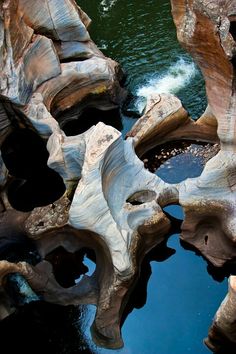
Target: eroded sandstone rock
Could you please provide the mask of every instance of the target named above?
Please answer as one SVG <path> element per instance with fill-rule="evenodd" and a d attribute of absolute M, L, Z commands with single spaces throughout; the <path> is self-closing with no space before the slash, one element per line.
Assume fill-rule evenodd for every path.
<path fill-rule="evenodd" d="M 1 170 L 0 174 L 1 200 L 1 219 L 0 240 L 2 248 L 6 244 L 12 242 L 11 237 L 16 238 L 25 233 L 34 240 L 43 258 L 49 251 L 59 247 L 60 243 L 74 252 L 84 246 L 96 249 L 98 270 L 92 277 L 84 277 L 79 284 L 68 290 L 60 286 L 53 275 L 52 266 L 44 260 L 34 267 L 25 263 L 14 264 L 3 260 L 0 265 L 3 282 L 6 274 L 19 271 L 25 277 L 37 293 L 42 294 L 45 300 L 62 304 L 103 303 L 103 288 L 107 289 L 108 284 L 113 290 L 113 283 L 118 282 L 109 253 L 102 241 L 97 241 L 98 236 L 90 230 L 77 232 L 78 228 L 72 227 L 69 223 L 69 211 L 72 203 L 66 196 L 72 196 L 80 178 L 86 152 L 86 144 L 82 137 L 75 139 L 66 136 L 55 118 L 64 111 L 76 106 L 79 112 L 80 106 L 85 109 L 86 105 L 107 109 L 117 107 L 123 99 L 124 95 L 119 83 L 122 73 L 117 63 L 103 55 L 92 41 L 87 30 L 90 20 L 73 0 L 33 2 L 21 0 L 5 1 L 1 0 L 0 5 L 1 16 L 0 29 L 1 34 L 0 49 L 0 99 L 0 143 L 2 144 L 13 129 L 35 129 L 45 140 L 49 138 L 48 146 L 50 157 L 48 164 L 60 172 L 68 188 L 64 197 L 54 204 L 36 209 L 32 214 L 19 212 L 13 209 L 8 200 L 8 190 L 5 189 L 7 184 L 13 177 L 9 175 L 1 155 L 0 160 Z M 1 309 L 1 318 L 11 313 L 10 304 L 2 291 L 4 302 Z M 60 169 L 58 157 L 64 159 L 64 152 L 70 161 Z M 35 233 L 37 229 L 44 235 L 42 245 L 40 236 L 35 241 Z M 100 328 L 104 315 L 100 314 L 99 322 L 96 326 Z M 119 333 L 119 319 L 117 319 L 117 326 L 114 331 Z M 58 236 L 50 243 L 50 234 Z M 88 145 L 90 131 L 85 137 Z M 20 169 L 12 169 L 21 176 Z M 62 154 L 55 152 L 57 148 L 62 150 Z M 112 346 L 117 345 L 112 337 Z M 61 148 L 63 141 L 66 141 L 65 147 Z M 116 137 L 120 133 L 112 131 Z M 170 226 L 166 219 L 164 225 Z M 120 341 L 118 333 L 116 341 Z M 100 285 L 101 294 L 97 289 Z M 54 144 L 58 138 L 59 144 Z M 25 220 L 30 220 L 30 226 Z M 110 321 L 114 319 L 110 314 Z M 126 252 L 123 248 L 120 252 Z M 10 222 L 13 217 L 14 223 Z M 104 125 L 100 130 L 104 130 Z"/>
<path fill-rule="evenodd" d="M 33 97 L 38 91 L 42 96 L 41 106 L 46 105 L 40 109 L 45 112 L 38 119 L 50 119 L 50 113 L 56 114 L 81 102 L 89 96 L 94 96 L 94 105 L 99 104 L 100 97 L 107 96 L 99 106 L 103 106 L 105 100 L 108 108 L 117 106 L 122 99 L 122 93 L 119 85 L 120 71 L 118 64 L 104 56 L 90 39 L 87 29 L 90 21 L 86 14 L 79 8 L 73 0 L 66 0 L 62 2 L 55 1 L 35 3 L 28 1 L 4 1 L 0 2 L 2 18 L 1 23 L 1 39 L 2 37 L 0 56 L 1 73 L 0 80 L 0 94 L 2 98 L 16 105 L 15 109 L 25 114 L 25 119 L 28 120 L 29 110 L 35 110 Z M 1 129 L 7 124 L 1 107 Z M 63 64 L 59 62 L 69 58 L 71 62 Z M 80 62 L 81 56 L 86 60 Z M 33 119 L 37 119 L 34 115 Z"/>
<path fill-rule="evenodd" d="M 170 94 L 166 94 L 158 95 L 158 94 L 148 99 L 146 108 L 144 114 L 134 125 L 126 137 L 133 137 L 136 151 L 139 157 L 141 156 L 146 152 L 156 146 L 170 141 L 187 140 L 193 140 L 211 142 L 218 142 L 217 130 L 217 126 L 215 123 L 215 119 L 210 112 L 209 108 L 207 108 L 203 115 L 196 121 L 190 118 L 187 111 L 183 108 L 182 104 L 178 98 Z"/>
<path fill-rule="evenodd" d="M 221 145 L 221 151 L 211 160 L 207 163 L 202 175 L 198 178 L 183 182 L 179 190 L 179 202 L 184 208 L 186 216 L 182 228 L 182 238 L 196 247 L 214 264 L 219 266 L 230 260 L 235 260 L 236 256 L 235 239 L 235 223 L 236 209 L 235 186 L 236 179 L 235 172 L 236 165 L 235 156 L 235 105 L 236 101 L 235 88 L 235 53 L 236 46 L 235 17 L 236 1 L 216 1 L 202 0 L 192 1 L 172 0 L 172 11 L 177 30 L 178 39 L 184 47 L 188 50 L 199 66 L 204 76 L 209 107 L 217 122 L 217 132 Z M 218 334 L 213 330 L 209 333 L 210 341 L 214 341 L 214 336 L 218 337 L 219 333 L 228 338 L 232 339 L 235 334 L 235 326 L 229 318 L 235 318 L 235 312 L 230 301 L 226 300 L 217 314 L 217 320 L 220 313 L 220 330 Z M 232 299 L 232 288 L 231 286 L 228 298 Z M 235 278 L 231 278 L 232 285 Z"/>
<path fill-rule="evenodd" d="M 230 350 L 235 350 L 236 342 L 236 276 L 230 276 L 229 281 L 229 291 L 226 297 L 220 306 L 215 316 L 213 324 L 209 331 L 208 337 L 205 341 L 207 345 L 212 351 L 216 352 L 225 351 L 230 352 Z"/>
<path fill-rule="evenodd" d="M 27 0 L 19 0 L 19 8 L 23 16 L 23 19 L 27 25 L 34 29 L 35 33 L 40 33 L 57 41 L 67 42 L 72 41 L 85 42 L 91 39 L 90 38 L 87 28 L 90 23 L 90 19 L 89 18 L 76 3 L 74 0 L 65 0 L 59 3 L 58 0 L 49 1 L 45 0 L 35 3 L 32 7 L 32 2 Z"/>
<path fill-rule="evenodd" d="M 209 105 L 200 119 L 194 122 L 176 97 L 169 95 L 157 95 L 150 98 L 143 116 L 137 122 L 124 141 L 117 130 L 100 122 L 85 132 L 75 136 L 66 136 L 62 129 L 63 116 L 58 123 L 56 118 L 72 107 L 83 109 L 85 105 L 107 109 L 117 106 L 122 100 L 123 94 L 119 84 L 120 69 L 117 63 L 103 56 L 90 39 L 87 28 L 90 21 L 73 0 L 59 0 L 36 2 L 28 0 L 1 0 L 0 41 L 0 139 L 1 145 L 13 127 L 34 129 L 47 143 L 47 164 L 62 177 L 66 189 L 64 195 L 53 202 L 25 213 L 14 210 L 10 204 L 6 187 L 11 178 L 0 155 L 1 221 L 0 235 L 19 237 L 25 235 L 35 243 L 41 259 L 35 266 L 25 262 L 12 263 L 5 260 L 0 262 L 0 279 L 3 287 L 7 274 L 18 272 L 26 278 L 32 288 L 47 301 L 60 304 L 96 304 L 97 311 L 92 330 L 94 340 L 100 345 L 110 348 L 122 347 L 120 328 L 122 314 L 128 298 L 137 280 L 144 255 L 169 236 L 170 222 L 162 210 L 164 206 L 174 203 L 182 205 L 185 212 L 185 220 L 182 226 L 182 239 L 196 247 L 209 261 L 218 266 L 235 259 L 235 129 L 235 64 L 234 1 L 194 1 L 172 0 L 172 9 L 177 28 L 178 38 L 199 64 L 205 78 Z M 154 146 L 170 141 L 182 139 L 221 143 L 221 151 L 207 163 L 200 177 L 170 185 L 146 170 L 139 157 Z M 96 271 L 90 276 L 84 275 L 76 285 L 65 288 L 57 282 L 52 265 L 45 258 L 60 246 L 72 253 L 87 247 L 96 253 Z M 234 340 L 233 320 L 236 313 L 227 300 L 217 320 L 226 337 Z M 4 293 L 3 317 L 10 312 L 10 306 Z"/>

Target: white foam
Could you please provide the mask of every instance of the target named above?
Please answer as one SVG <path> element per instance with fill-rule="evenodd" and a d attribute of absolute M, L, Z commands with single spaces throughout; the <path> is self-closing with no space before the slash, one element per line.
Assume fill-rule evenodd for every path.
<path fill-rule="evenodd" d="M 148 97 L 153 94 L 158 93 L 170 93 L 174 94 L 176 93 L 190 83 L 191 79 L 196 75 L 197 71 L 195 64 L 191 62 L 186 61 L 184 58 L 180 58 L 175 64 L 170 67 L 164 74 L 160 75 L 155 74 L 150 78 L 146 84 L 138 88 L 137 95 L 140 96 Z"/>
<path fill-rule="evenodd" d="M 114 6 L 117 1 L 118 0 L 102 0 L 100 4 L 100 8 L 102 13 L 105 15 L 108 13 L 110 9 Z"/>

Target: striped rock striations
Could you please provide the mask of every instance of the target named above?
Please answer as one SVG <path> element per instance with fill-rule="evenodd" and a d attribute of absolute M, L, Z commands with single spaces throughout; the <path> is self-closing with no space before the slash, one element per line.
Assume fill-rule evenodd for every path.
<path fill-rule="evenodd" d="M 182 227 L 182 239 L 197 247 L 208 260 L 218 266 L 224 264 L 227 260 L 232 261 L 236 259 L 236 173 L 236 158 L 235 154 L 236 140 L 235 120 L 236 108 L 236 70 L 236 1 L 218 0 L 214 1 L 204 0 L 189 1 L 179 0 L 172 0 L 172 13 L 176 25 L 178 39 L 183 46 L 191 55 L 200 68 L 204 76 L 208 101 L 208 108 L 217 121 L 217 134 L 220 140 L 221 150 L 213 159 L 208 162 L 201 176 L 194 180 L 185 181 L 179 190 L 179 203 L 184 207 L 185 217 Z M 235 331 L 236 312 L 235 307 L 231 304 L 235 303 L 235 282 L 233 277 L 230 281 L 230 291 L 227 299 L 222 305 L 216 316 L 214 326 L 210 333 L 211 349 L 216 351 L 219 349 L 217 344 L 219 333 L 227 338 L 236 346 Z M 216 342 L 214 347 L 214 333 Z"/>
<path fill-rule="evenodd" d="M 119 84 L 121 72 L 118 64 L 103 55 L 92 41 L 87 30 L 90 20 L 73 0 L 44 0 L 39 2 L 28 0 L 0 0 L 0 64 L 1 68 L 0 79 L 0 197 L 0 252 L 6 246 L 5 242 L 30 240 L 37 249 L 40 259 L 34 264 L 20 260 L 14 262 L 4 259 L 0 262 L 0 318 L 4 318 L 14 310 L 4 289 L 6 276 L 11 273 L 20 273 L 28 282 L 34 291 L 46 301 L 63 305 L 96 304 L 97 310 L 92 328 L 93 338 L 98 345 L 110 348 L 118 348 L 123 345 L 120 327 L 125 306 L 138 278 L 142 261 L 146 253 L 168 238 L 172 223 L 163 211 L 163 207 L 174 203 L 183 206 L 185 214 L 181 238 L 197 248 L 210 262 L 219 267 L 235 259 L 235 177 L 235 41 L 236 1 L 172 0 L 172 10 L 179 41 L 191 54 L 202 70 L 206 83 L 208 106 L 205 112 L 197 121 L 193 121 L 176 97 L 166 94 L 150 96 L 144 114 L 137 122 L 124 140 L 118 130 L 101 122 L 74 136 L 67 136 L 62 127 L 87 107 L 95 107 L 105 110 L 117 107 L 125 96 Z M 168 184 L 145 169 L 140 157 L 147 151 L 157 145 L 183 139 L 215 143 L 220 141 L 221 148 L 219 153 L 207 162 L 201 176 L 175 184 Z M 58 281 L 52 260 L 54 251 L 62 249 L 72 255 L 85 249 L 93 250 L 97 267 L 91 276 L 84 274 L 78 282 L 64 286 Z M 206 342 L 211 349 L 216 349 L 214 336 L 221 334 L 235 344 L 235 281 L 232 276 L 228 296 L 217 313 L 212 329 Z M 34 190 L 39 190 L 35 202 L 22 209 L 22 199 L 31 201 Z M 40 186 L 43 182 L 53 194 L 51 198 Z"/>
<path fill-rule="evenodd" d="M 0 111 L 0 129 L 2 137 L 13 120 L 12 116 L 18 117 L 20 121 L 25 120 L 34 127 L 45 137 L 49 136 L 51 132 L 43 130 L 41 133 L 37 128 L 38 121 L 47 121 L 52 115 L 56 118 L 65 111 L 77 105 L 77 111 L 90 105 L 105 109 L 117 107 L 123 95 L 119 83 L 122 74 L 118 64 L 112 60 L 104 56 L 92 41 L 87 30 L 90 20 L 86 14 L 79 8 L 74 0 L 66 0 L 61 2 L 57 0 L 36 2 L 20 0 L 6 1 L 1 0 L 0 5 L 1 16 L 0 69 L 0 94 L 1 98 Z"/>

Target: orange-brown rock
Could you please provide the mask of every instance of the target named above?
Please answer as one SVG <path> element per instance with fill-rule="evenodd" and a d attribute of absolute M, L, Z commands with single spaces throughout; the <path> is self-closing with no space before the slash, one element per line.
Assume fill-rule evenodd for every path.
<path fill-rule="evenodd" d="M 216 117 L 218 125 L 218 134 L 221 141 L 222 149 L 234 149 L 235 142 L 235 104 L 236 100 L 235 85 L 235 54 L 236 49 L 235 8 L 236 4 L 234 0 L 230 1 L 224 0 L 217 0 L 213 1 L 209 0 L 188 1 L 182 0 L 171 0 L 173 17 L 176 25 L 178 40 L 191 55 L 202 71 L 205 80 L 208 103 L 214 116 Z"/>
<path fill-rule="evenodd" d="M 74 136 L 66 136 L 56 118 L 75 106 L 79 110 L 88 105 L 106 109 L 117 106 L 122 98 L 122 91 L 119 85 L 120 68 L 118 64 L 104 56 L 90 39 L 87 29 L 90 20 L 76 4 L 74 0 L 45 0 L 38 2 L 27 0 L 0 0 L 1 21 L 0 30 L 3 39 L 0 43 L 0 143 L 4 144 L 4 140 L 15 124 L 19 130 L 28 127 L 34 130 L 47 141 L 47 150 L 43 141 L 43 169 L 52 168 L 64 187 L 62 194 L 53 201 L 25 213 L 15 211 L 9 202 L 9 194 L 6 187 L 11 178 L 8 172 L 15 170 L 8 159 L 9 171 L 5 167 L 7 151 L 0 155 L 0 172 L 2 234 L 17 235 L 21 232 L 34 241 L 42 260 L 34 266 L 24 262 L 12 263 L 5 260 L 0 262 L 0 286 L 4 286 L 4 280 L 7 274 L 18 272 L 24 276 L 35 291 L 43 296 L 46 301 L 67 305 L 90 303 L 98 306 L 92 330 L 94 339 L 99 345 L 111 348 L 122 347 L 120 328 L 122 312 L 138 276 L 140 265 L 145 254 L 165 239 L 170 229 L 170 222 L 162 210 L 164 206 L 174 203 L 183 206 L 185 213 L 181 238 L 196 247 L 214 265 L 219 266 L 236 259 L 236 193 L 235 118 L 236 114 L 235 95 L 235 1 L 185 0 L 172 0 L 172 10 L 180 42 L 191 54 L 201 69 L 206 82 L 208 106 L 204 114 L 194 123 L 177 98 L 171 95 L 157 95 L 149 99 L 145 114 L 135 125 L 124 142 L 119 131 L 100 122 L 85 132 Z M 156 145 L 176 139 L 191 139 L 214 142 L 220 141 L 221 151 L 208 162 L 200 176 L 175 184 L 168 184 L 146 170 L 136 154 L 141 155 Z M 67 252 L 75 252 L 85 247 L 91 248 L 96 254 L 96 269 L 92 276 L 83 276 L 81 282 L 66 289 L 57 282 L 53 268 L 46 259 L 47 255 L 62 246 Z M 235 310 L 231 305 L 235 290 L 234 284 L 229 294 L 230 301 L 226 301 L 217 318 L 217 325 L 231 341 L 235 340 Z M 3 317 L 11 312 L 9 303 L 1 287 L 1 292 L 4 303 L 0 310 Z M 23 187 L 27 176 L 23 173 Z M 16 176 L 22 178 L 16 167 Z M 34 170 L 32 179 L 38 177 Z"/>
<path fill-rule="evenodd" d="M 218 0 L 212 1 L 208 0 L 171 0 L 173 17 L 176 25 L 178 39 L 183 46 L 192 56 L 200 68 L 204 76 L 209 107 L 217 122 L 217 132 L 221 146 L 221 151 L 211 160 L 207 163 L 200 177 L 195 179 L 185 181 L 180 185 L 179 194 L 179 201 L 185 211 L 185 219 L 182 226 L 182 239 L 190 243 L 200 250 L 209 261 L 218 266 L 236 259 L 236 173 L 236 158 L 235 154 L 236 142 L 236 59 L 236 0 Z M 217 351 L 217 342 L 227 339 L 235 344 L 235 280 L 233 276 L 230 281 L 230 287 L 229 294 L 217 313 L 214 324 L 209 333 L 208 344 L 212 350 Z"/>
<path fill-rule="evenodd" d="M 117 63 L 103 55 L 91 40 L 87 28 L 91 19 L 79 8 L 74 0 L 53 1 L 33 2 L 29 0 L 16 0 L 8 1 L 0 0 L 2 42 L 0 44 L 0 95 L 2 102 L 7 101 L 14 106 L 14 114 L 25 115 L 25 122 L 29 119 L 28 115 L 33 108 L 32 98 L 35 93 L 39 92 L 42 96 L 42 103 L 48 112 L 46 116 L 50 117 L 51 112 L 55 119 L 57 114 L 74 106 L 83 103 L 83 108 L 88 104 L 104 109 L 117 107 L 123 97 L 119 82 L 121 71 Z M 0 130 L 6 130 L 7 120 L 4 112 L 8 111 L 7 116 L 11 115 L 7 105 L 1 106 L 0 115 Z M 47 119 L 44 115 L 37 119 Z"/>
<path fill-rule="evenodd" d="M 216 314 L 212 325 L 209 331 L 208 337 L 205 341 L 206 345 L 214 352 L 222 352 L 232 353 L 235 351 L 236 343 L 236 276 L 231 275 L 228 282 L 229 286 L 229 290 L 227 296 L 221 304 Z"/>

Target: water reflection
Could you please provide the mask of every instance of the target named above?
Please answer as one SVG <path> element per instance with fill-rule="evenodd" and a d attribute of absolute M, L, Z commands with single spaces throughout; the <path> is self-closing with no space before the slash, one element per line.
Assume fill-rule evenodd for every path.
<path fill-rule="evenodd" d="M 166 260 L 174 254 L 175 254 L 175 250 L 171 248 L 167 247 L 166 242 L 156 247 L 149 252 L 143 260 L 139 278 L 135 287 L 131 295 L 124 311 L 121 323 L 123 325 L 129 314 L 135 309 L 141 309 L 146 304 L 147 298 L 147 291 L 148 283 L 152 273 L 151 262 L 155 261 L 156 262 L 162 262 Z"/>
<path fill-rule="evenodd" d="M 112 352 L 139 354 L 184 354 L 188 353 L 197 354 L 210 353 L 201 341 L 206 335 L 214 314 L 226 293 L 227 285 L 225 275 L 221 275 L 221 283 L 215 282 L 206 271 L 206 263 L 192 252 L 188 252 L 181 247 L 178 236 L 179 230 L 179 221 L 173 218 L 174 234 L 163 248 L 153 250 L 144 260 L 140 278 L 129 302 L 123 321 L 122 333 L 125 345 L 123 349 Z M 160 81 L 180 56 L 191 61 L 178 45 L 170 12 L 169 0 L 128 1 L 124 0 L 116 1 L 79 0 L 79 4 L 93 18 L 92 37 L 99 46 L 105 49 L 105 54 L 119 61 L 129 74 L 127 86 L 134 94 L 147 78 L 155 77 L 158 84 L 164 83 Z M 63 307 L 38 301 L 18 308 L 16 313 L 0 323 L 1 339 L 1 347 L 5 354 L 14 352 L 35 353 L 48 352 L 52 354 L 95 353 L 111 353 L 111 351 L 98 348 L 92 343 L 89 330 L 96 310 L 95 306 Z M 183 85 L 178 81 L 174 81 L 179 91 L 178 94 L 192 114 L 196 117 L 205 109 L 205 91 L 201 75 L 198 71 Z M 87 129 L 87 122 L 82 129 L 80 124 L 75 127 L 72 123 L 66 127 L 68 135 L 77 134 Z M 181 219 L 182 210 L 177 206 L 171 206 L 165 211 Z M 135 120 L 123 117 L 124 131 L 128 131 Z M 100 17 L 101 13 L 97 10 L 103 6 L 103 13 L 109 12 L 109 16 Z M 163 173 L 170 177 L 169 168 L 163 167 Z M 187 161 L 179 171 L 179 175 L 187 165 Z M 196 171 L 191 164 L 190 173 Z M 181 76 L 177 76 L 178 80 L 183 81 Z M 213 274 L 212 269 L 208 267 L 208 271 Z M 175 168 L 175 177 L 179 176 Z"/>
<path fill-rule="evenodd" d="M 5 354 L 20 352 L 27 354 L 51 353 L 52 354 L 92 353 L 94 352 L 89 346 L 85 338 L 82 330 L 83 308 L 78 308 L 71 306 L 63 307 L 58 305 L 54 305 L 39 301 L 33 302 L 18 309 L 16 313 L 7 318 L 0 323 L 1 339 L 1 352 Z"/>
<path fill-rule="evenodd" d="M 212 264 L 206 259 L 202 256 L 200 252 L 193 246 L 181 240 L 180 239 L 180 243 L 182 247 L 186 250 L 194 252 L 197 256 L 200 256 L 205 260 L 206 264 L 206 268 L 208 273 L 215 281 L 222 282 L 231 275 L 236 275 L 236 260 L 227 263 L 223 266 L 221 267 L 217 267 Z"/>
<path fill-rule="evenodd" d="M 144 163 L 144 167 L 148 169 L 151 172 L 157 175 L 166 182 L 171 184 L 178 183 L 187 179 L 188 178 L 192 178 L 200 176 L 207 161 L 218 153 L 219 149 L 219 145 L 217 144 L 198 143 L 190 141 L 174 141 L 157 146 L 144 154 L 141 158 Z"/>
<path fill-rule="evenodd" d="M 169 234 L 176 233 L 170 237 L 167 243 L 153 249 L 145 258 L 143 262 L 139 279 L 128 303 L 123 318 L 122 334 L 125 345 L 123 349 L 114 352 L 122 354 L 128 353 L 137 354 L 168 354 L 172 353 L 179 354 L 187 353 L 200 354 L 208 353 L 207 349 L 203 344 L 203 339 L 206 335 L 214 314 L 225 294 L 228 282 L 217 283 L 206 271 L 206 263 L 192 252 L 188 252 L 181 247 L 178 236 L 183 215 L 182 208 L 176 205 L 165 207 L 165 212 L 172 221 L 173 226 Z M 2 336 L 2 346 L 9 349 L 3 354 L 22 350 L 26 353 L 36 353 L 49 352 L 54 354 L 92 353 L 108 354 L 112 351 L 96 347 L 91 340 L 90 329 L 96 310 L 96 306 L 62 307 L 37 301 L 23 306 L 19 306 L 16 313 L 0 323 L 0 329 Z M 91 261 L 87 258 L 86 267 L 90 268 Z M 30 337 L 34 346 L 28 342 Z M 10 339 L 14 336 L 14 341 Z"/>

